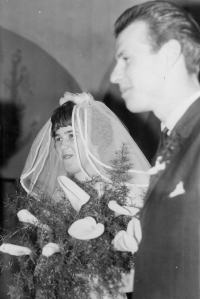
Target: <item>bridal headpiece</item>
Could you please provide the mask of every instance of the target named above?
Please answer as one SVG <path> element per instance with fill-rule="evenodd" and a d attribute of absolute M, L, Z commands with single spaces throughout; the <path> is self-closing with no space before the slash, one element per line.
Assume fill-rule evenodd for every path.
<path fill-rule="evenodd" d="M 87 93 L 83 92 L 85 93 L 78 93 L 74 94 L 67 92 L 65 92 L 64 96 L 59 100 L 59 104 L 62 105 L 67 102 L 70 101 L 71 101 L 77 105 L 80 105 L 86 103 L 90 103 L 94 102 L 94 99 L 91 94 Z"/>

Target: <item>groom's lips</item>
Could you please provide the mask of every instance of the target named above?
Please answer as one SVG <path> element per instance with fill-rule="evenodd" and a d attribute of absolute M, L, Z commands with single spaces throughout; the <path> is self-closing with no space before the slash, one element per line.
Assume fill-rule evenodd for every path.
<path fill-rule="evenodd" d="M 122 98 L 126 93 L 128 93 L 130 91 L 131 87 L 122 87 L 121 85 L 120 90 Z"/>
<path fill-rule="evenodd" d="M 128 88 L 120 88 L 121 95 L 122 94 L 124 94 L 130 90 L 130 87 L 126 87 Z"/>

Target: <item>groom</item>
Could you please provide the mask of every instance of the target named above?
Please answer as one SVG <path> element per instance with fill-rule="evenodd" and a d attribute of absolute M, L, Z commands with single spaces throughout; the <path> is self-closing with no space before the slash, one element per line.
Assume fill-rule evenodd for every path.
<path fill-rule="evenodd" d="M 132 112 L 152 111 L 161 121 L 161 129 L 163 133 L 162 143 L 159 148 L 155 165 L 151 170 L 151 180 L 144 207 L 141 216 L 141 221 L 143 236 L 136 257 L 134 289 L 133 297 L 137 299 L 200 299 L 200 160 L 200 89 L 198 78 L 200 59 L 200 30 L 197 24 L 190 15 L 180 8 L 168 2 L 152 1 L 130 8 L 119 17 L 115 24 L 116 46 L 116 65 L 111 75 L 111 82 L 119 84 L 120 91 L 128 109 Z"/>

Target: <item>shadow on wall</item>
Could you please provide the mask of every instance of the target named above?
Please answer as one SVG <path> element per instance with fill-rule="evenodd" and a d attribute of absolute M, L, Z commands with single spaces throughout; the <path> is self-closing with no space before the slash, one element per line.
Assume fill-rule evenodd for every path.
<path fill-rule="evenodd" d="M 22 57 L 21 56 L 21 51 L 17 50 L 12 56 L 10 78 L 7 78 L 4 83 L 6 88 L 9 90 L 10 96 L 6 101 L 0 101 L 0 129 L 1 127 L 0 136 L 1 140 L 0 159 L 0 167 L 6 166 L 6 164 L 10 157 L 17 152 L 20 148 L 18 141 L 20 137 L 21 133 L 21 119 L 23 116 L 23 111 L 25 107 L 20 101 L 18 93 L 20 86 L 26 78 L 25 71 L 26 73 L 26 69 L 20 65 Z"/>
<path fill-rule="evenodd" d="M 3 148 L 1 148 L 1 177 L 12 179 L 18 178 L 21 172 L 31 145 L 37 133 L 49 118 L 53 111 L 58 105 L 59 99 L 65 91 L 76 92 L 80 92 L 80 88 L 73 77 L 54 59 L 43 50 L 33 43 L 14 33 L 0 27 L 0 51 L 1 67 L 0 90 L 1 142 L 3 142 Z"/>
<path fill-rule="evenodd" d="M 80 92 L 80 88 L 74 78 L 54 59 L 48 54 L 36 45 L 20 36 L 12 32 L 0 27 L 0 65 L 1 69 L 0 84 L 0 166 L 1 170 L 0 175 L 0 229 L 3 227 L 8 230 L 14 229 L 16 224 L 3 205 L 3 201 L 6 200 L 7 193 L 15 192 L 15 180 L 19 178 L 32 143 L 36 135 L 52 114 L 53 110 L 57 108 L 59 99 L 65 91 L 74 92 Z M 3 258 L 4 271 L 0 275 L 0 299 L 9 298 L 7 295 L 8 289 L 7 284 L 11 283 L 11 279 L 10 270 L 5 267 L 8 263 L 13 262 L 14 258 L 6 254 Z"/>

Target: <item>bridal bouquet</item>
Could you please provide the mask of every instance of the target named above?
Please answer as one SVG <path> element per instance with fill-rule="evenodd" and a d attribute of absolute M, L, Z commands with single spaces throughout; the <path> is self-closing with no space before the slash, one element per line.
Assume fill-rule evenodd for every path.
<path fill-rule="evenodd" d="M 134 267 L 134 253 L 141 238 L 140 233 L 135 233 L 133 227 L 138 225 L 137 215 L 139 208 L 128 203 L 129 188 L 126 183 L 128 179 L 128 170 L 131 166 L 127 158 L 125 145 L 112 161 L 113 169 L 109 171 L 110 182 L 106 182 L 97 176 L 86 182 L 72 181 L 65 177 L 58 177 L 60 187 L 60 200 L 56 201 L 43 193 L 38 200 L 27 194 L 20 188 L 16 195 L 10 195 L 7 206 L 18 219 L 18 226 L 15 235 L 4 237 L 3 243 L 0 247 L 0 252 L 15 255 L 18 261 L 20 270 L 13 275 L 13 283 L 9 288 L 9 294 L 12 299 L 32 298 L 43 299 L 79 299 L 90 298 L 92 293 L 98 298 L 102 298 L 108 293 L 113 299 L 123 285 L 123 277 L 131 272 Z"/>

